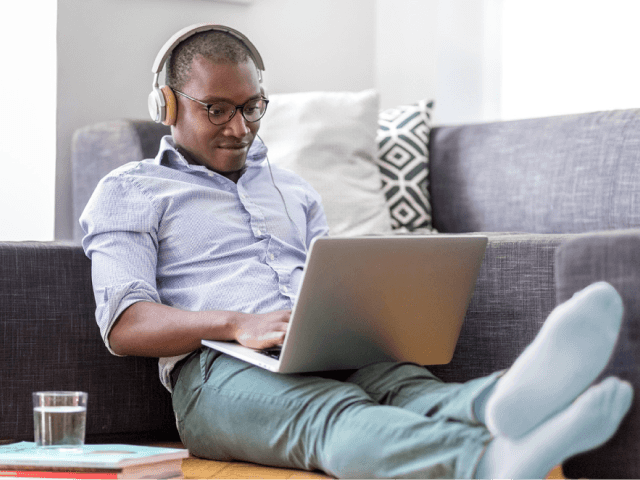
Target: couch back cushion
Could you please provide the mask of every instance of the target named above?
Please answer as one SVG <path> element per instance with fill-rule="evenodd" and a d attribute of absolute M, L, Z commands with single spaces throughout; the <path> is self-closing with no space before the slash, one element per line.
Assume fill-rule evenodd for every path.
<path fill-rule="evenodd" d="M 472 125 L 440 127 L 432 130 L 430 141 L 430 184 L 434 227 L 442 232 L 497 231 L 543 233 L 574 233 L 640 226 L 640 109 L 633 109 Z"/>
<path fill-rule="evenodd" d="M 73 240 L 79 244 L 84 234 L 78 222 L 80 216 L 99 181 L 112 170 L 129 162 L 155 157 L 162 137 L 171 133 L 169 127 L 149 121 L 139 120 L 114 120 L 84 127 L 76 131 L 73 136 L 71 157 L 72 163 L 73 216 L 74 220 Z"/>

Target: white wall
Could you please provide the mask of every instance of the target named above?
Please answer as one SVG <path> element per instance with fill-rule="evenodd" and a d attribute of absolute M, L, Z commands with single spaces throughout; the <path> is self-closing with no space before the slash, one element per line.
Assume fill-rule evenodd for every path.
<path fill-rule="evenodd" d="M 424 98 L 434 98 L 437 90 L 436 63 L 436 55 L 438 43 L 436 22 L 439 0 L 377 0 L 376 25 L 376 88 L 380 91 L 382 109 L 401 104 L 413 103 Z"/>
<path fill-rule="evenodd" d="M 604 110 L 640 108 L 640 65 L 638 61 L 640 42 L 640 0 L 537 0 L 533 2 L 518 0 L 505 0 L 503 34 L 505 39 L 501 53 L 503 61 L 502 119 L 524 118 Z"/>
<path fill-rule="evenodd" d="M 435 100 L 434 122 L 440 124 L 476 122 L 498 118 L 500 106 L 500 25 L 502 0 L 377 0 L 376 25 L 376 86 L 381 93 L 381 103 L 384 108 L 428 98 Z"/>
<path fill-rule="evenodd" d="M 439 0 L 436 21 L 437 26 L 436 111 L 437 115 L 435 119 L 439 124 L 471 123 L 498 119 L 500 104 L 500 74 L 501 62 L 499 57 L 500 35 L 500 13 L 502 0 Z"/>
<path fill-rule="evenodd" d="M 40 240 L 45 241 L 53 239 L 54 215 L 54 188 L 56 141 L 55 115 L 56 101 L 56 56 L 55 45 L 56 27 L 55 23 L 56 3 L 50 1 L 43 3 L 37 0 L 24 0 L 11 6 L 11 15 L 5 14 L 0 31 L 0 42 L 3 46 L 2 55 L 3 70 L 0 76 L 0 91 L 2 92 L 3 110 L 0 120 L 0 162 L 0 241 Z M 24 36 L 25 31 L 38 34 Z"/>
<path fill-rule="evenodd" d="M 265 80 L 270 93 L 316 90 L 359 90 L 374 87 L 375 1 L 368 0 L 255 0 L 249 5 L 222 3 L 212 0 L 58 0 L 58 106 L 57 121 L 56 218 L 55 235 L 57 239 L 70 239 L 76 219 L 72 218 L 70 158 L 71 136 L 76 129 L 85 125 L 117 118 L 148 118 L 146 103 L 152 82 L 151 66 L 159 49 L 171 35 L 184 26 L 205 21 L 226 24 L 244 32 L 259 49 L 266 65 Z"/>

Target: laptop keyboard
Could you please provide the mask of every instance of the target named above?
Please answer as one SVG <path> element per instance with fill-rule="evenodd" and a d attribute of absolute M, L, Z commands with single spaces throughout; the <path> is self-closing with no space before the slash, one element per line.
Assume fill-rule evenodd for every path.
<path fill-rule="evenodd" d="M 277 347 L 273 347 L 266 349 L 261 350 L 260 353 L 275 359 L 277 360 L 279 359 L 282 347 L 280 346 L 275 346 Z"/>

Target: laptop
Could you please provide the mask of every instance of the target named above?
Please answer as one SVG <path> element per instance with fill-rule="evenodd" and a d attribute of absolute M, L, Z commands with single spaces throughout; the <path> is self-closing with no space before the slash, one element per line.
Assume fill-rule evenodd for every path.
<path fill-rule="evenodd" d="M 369 364 L 384 361 L 406 361 L 424 365 L 446 364 L 451 361 L 483 258 L 487 242 L 487 236 L 438 234 L 423 236 L 322 237 L 314 239 L 309 250 L 298 297 L 294 306 L 283 345 L 278 349 L 255 350 L 233 342 L 202 340 L 203 345 L 274 372 L 294 373 L 361 368 Z"/>

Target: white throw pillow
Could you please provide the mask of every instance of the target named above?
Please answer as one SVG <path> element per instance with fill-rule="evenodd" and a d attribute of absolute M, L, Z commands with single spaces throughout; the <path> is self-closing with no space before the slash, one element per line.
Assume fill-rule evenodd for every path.
<path fill-rule="evenodd" d="M 267 112 L 261 122 L 259 134 L 268 148 L 269 160 L 275 165 L 294 171 L 311 184 L 321 195 L 331 235 L 344 235 L 349 236 L 391 232 L 391 219 L 381 187 L 381 175 L 375 159 L 377 154 L 376 135 L 378 124 L 379 96 L 374 89 L 360 92 L 313 92 L 270 95 Z"/>

